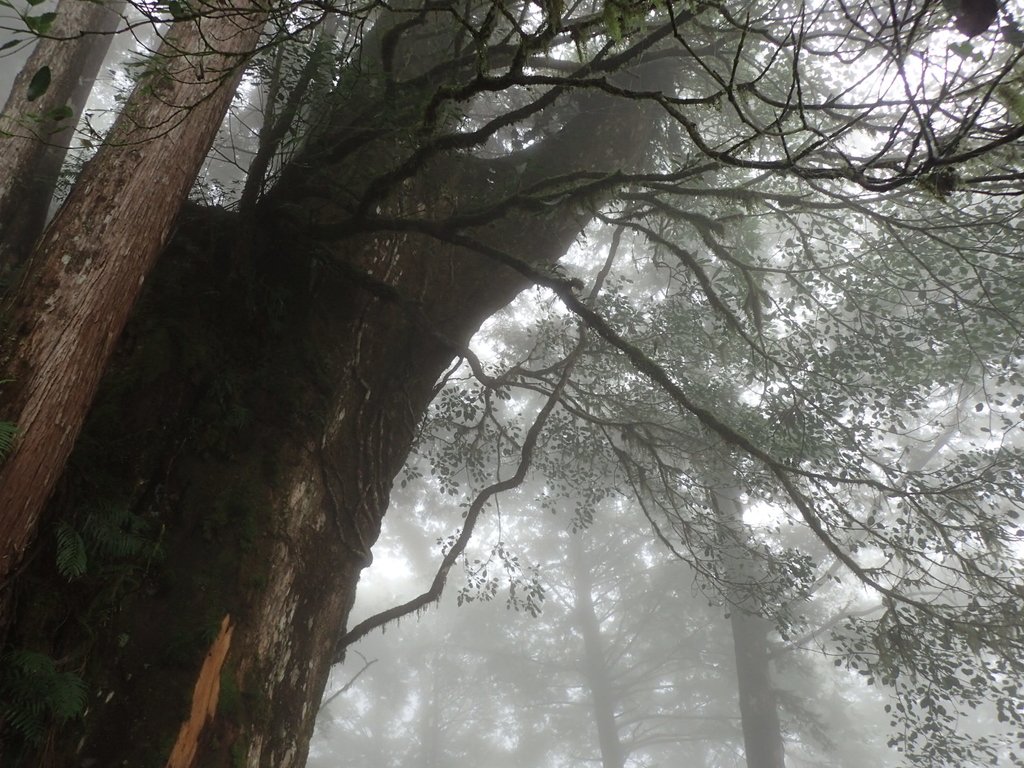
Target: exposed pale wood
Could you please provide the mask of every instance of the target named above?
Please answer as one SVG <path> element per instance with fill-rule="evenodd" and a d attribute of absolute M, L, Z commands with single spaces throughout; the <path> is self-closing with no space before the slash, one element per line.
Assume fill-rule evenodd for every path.
<path fill-rule="evenodd" d="M 233 628 L 229 615 L 225 615 L 221 623 L 220 630 L 204 660 L 195 684 L 189 718 L 183 724 L 165 768 L 192 768 L 198 749 L 199 740 L 206 724 L 216 713 L 220 692 L 220 677 L 231 643 Z"/>

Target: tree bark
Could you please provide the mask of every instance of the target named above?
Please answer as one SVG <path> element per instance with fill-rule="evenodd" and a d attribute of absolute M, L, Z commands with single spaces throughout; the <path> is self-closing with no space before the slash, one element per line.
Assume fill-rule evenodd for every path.
<path fill-rule="evenodd" d="M 212 11 L 208 17 L 174 23 L 152 66 L 125 106 L 104 147 L 86 167 L 68 199 L 33 253 L 33 268 L 18 293 L 12 313 L 11 332 L 2 357 L 4 402 L 0 418 L 15 423 L 20 431 L 16 446 L 0 468 L 0 592 L 4 588 L 36 531 L 39 515 L 57 480 L 79 432 L 107 362 L 145 280 L 168 237 L 174 221 L 230 103 L 247 56 L 255 47 L 266 17 L 254 2 L 229 11 Z M 0 601 L 0 630 L 4 625 L 4 604 Z"/>
<path fill-rule="evenodd" d="M 66 152 L 114 33 L 120 20 L 124 2 L 105 3 L 88 0 L 61 0 L 56 11 L 56 18 L 46 37 L 39 39 L 27 62 L 15 80 L 9 97 L 0 116 L 0 286 L 4 285 L 28 254 L 43 228 Z M 29 101 L 29 83 L 44 66 L 49 68 L 52 77 L 48 89 L 39 97 Z M 68 107 L 61 117 L 54 119 L 55 110 Z"/>

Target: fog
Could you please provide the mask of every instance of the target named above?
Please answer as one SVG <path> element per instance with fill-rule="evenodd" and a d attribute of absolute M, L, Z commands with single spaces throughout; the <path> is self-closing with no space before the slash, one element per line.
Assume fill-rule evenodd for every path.
<path fill-rule="evenodd" d="M 59 175 L 41 182 L 50 210 L 84 208 L 20 242 L 0 271 L 16 347 L 0 386 L 33 388 L 37 409 L 0 414 L 0 453 L 18 457 L 21 424 L 84 381 L 75 425 L 63 409 L 41 419 L 73 453 L 24 486 L 41 499 L 19 554 L 0 667 L 0 729 L 20 763 L 101 765 L 99 754 L 181 768 L 212 764 L 299 768 L 319 697 L 308 768 L 965 768 L 1024 765 L 1024 440 L 1024 210 L 1024 39 L 1021 3 L 569 3 L 545 2 L 302 4 L 193 17 L 188 2 L 130 6 L 94 80 Z M 158 191 L 179 162 L 175 143 L 141 182 L 162 239 L 105 215 L 138 158 L 186 124 L 219 94 L 226 105 L 196 131 L 177 200 Z M 225 90 L 207 72 L 202 23 L 257 41 L 223 57 Z M 51 7 L 0 3 L 0 46 L 22 35 L 25 17 Z M 136 233 L 149 255 L 56 251 Z M 0 96 L 6 96 L 30 49 L 26 42 L 0 52 Z M 91 273 L 131 263 L 131 289 L 105 295 Z M 198 52 L 152 54 L 166 29 L 187 30 Z M 32 146 L 39 114 L 4 115 L 10 138 Z M 156 126 L 122 113 L 129 94 L 172 117 Z M 136 146 L 109 141 L 115 121 L 154 133 Z M 98 350 L 73 371 L 49 363 L 88 341 Z M 183 107 L 159 99 L 165 85 L 203 95 Z M 54 321 L 53 349 L 18 339 Z M 79 321 L 78 301 L 101 319 L 120 311 L 118 328 Z M 52 267 L 71 287 L 50 296 L 42 270 Z"/>

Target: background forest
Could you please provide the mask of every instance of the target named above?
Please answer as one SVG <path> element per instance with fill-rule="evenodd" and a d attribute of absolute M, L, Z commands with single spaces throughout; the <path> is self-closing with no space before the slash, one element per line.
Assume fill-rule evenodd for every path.
<path fill-rule="evenodd" d="M 967 766 L 1024 764 L 1024 618 L 1022 426 L 1024 39 L 1018 2 L 952 0 L 897 3 L 407 0 L 394 3 L 0 2 L 0 58 L 11 89 L 0 121 L 0 458 L 0 762 L 17 766 L 498 766 Z"/>

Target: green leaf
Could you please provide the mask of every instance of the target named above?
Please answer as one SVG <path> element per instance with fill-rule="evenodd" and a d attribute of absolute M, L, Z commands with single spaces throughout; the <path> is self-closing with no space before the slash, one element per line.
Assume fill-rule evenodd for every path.
<path fill-rule="evenodd" d="M 1001 26 L 1002 37 L 1006 43 L 1017 48 L 1024 48 L 1024 31 L 1016 21 L 1012 19 L 1006 19 Z"/>
<path fill-rule="evenodd" d="M 34 16 L 28 16 L 24 17 L 24 21 L 29 30 L 40 36 L 46 35 L 50 29 L 57 16 L 56 12 L 49 12 Z"/>
<path fill-rule="evenodd" d="M 187 2 L 183 2 L 180 0 L 170 0 L 167 5 L 168 10 L 174 20 L 185 20 L 193 17 L 193 13 Z"/>
<path fill-rule="evenodd" d="M 61 522 L 56 531 L 57 543 L 56 564 L 58 572 L 64 577 L 70 580 L 80 577 L 87 571 L 87 556 L 85 543 L 81 536 L 72 526 L 65 522 Z"/>
<path fill-rule="evenodd" d="M 1004 83 L 998 86 L 996 90 L 996 94 L 1003 102 L 1009 111 L 1019 120 L 1024 121 L 1024 95 L 1021 94 L 1018 87 L 1009 85 Z"/>
<path fill-rule="evenodd" d="M 977 59 L 980 55 L 971 42 L 967 40 L 951 44 L 947 48 L 954 54 L 963 59 Z"/>
<path fill-rule="evenodd" d="M 58 106 L 46 111 L 43 116 L 44 118 L 53 122 L 59 122 L 73 117 L 74 112 L 71 106 L 65 103 L 64 105 Z"/>
<path fill-rule="evenodd" d="M 20 39 L 14 38 L 0 45 L 0 51 L 6 50 L 11 48 L 23 42 Z"/>
<path fill-rule="evenodd" d="M 80 716 L 85 708 L 88 693 L 84 681 L 76 673 L 59 671 L 54 660 L 44 654 L 16 649 L 5 654 L 0 660 L 0 714 L 10 728 L 31 743 L 39 743 L 51 726 Z"/>
<path fill-rule="evenodd" d="M 26 97 L 29 102 L 33 101 L 45 94 L 49 87 L 51 82 L 51 71 L 49 67 L 44 65 L 33 76 L 29 84 Z"/>

